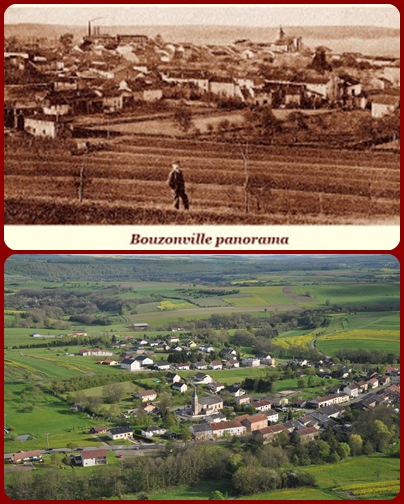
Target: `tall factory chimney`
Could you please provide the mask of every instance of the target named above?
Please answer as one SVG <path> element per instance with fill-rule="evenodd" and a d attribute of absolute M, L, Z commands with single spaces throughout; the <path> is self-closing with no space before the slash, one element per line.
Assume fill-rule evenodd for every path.
<path fill-rule="evenodd" d="M 91 31 L 91 21 L 89 21 L 88 24 L 88 36 L 91 41 L 91 34 L 92 36 Z"/>

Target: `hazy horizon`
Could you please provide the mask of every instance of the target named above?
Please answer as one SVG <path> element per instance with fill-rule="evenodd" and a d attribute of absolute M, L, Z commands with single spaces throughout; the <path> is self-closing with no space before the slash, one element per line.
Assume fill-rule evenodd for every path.
<path fill-rule="evenodd" d="M 308 27 L 313 26 L 365 26 L 400 29 L 400 13 L 392 4 L 352 4 L 347 7 L 336 4 L 279 5 L 247 4 L 217 4 L 212 5 L 188 4 L 157 4 L 152 7 L 148 4 L 130 5 L 126 4 L 104 5 L 85 4 L 81 5 L 56 4 L 13 4 L 4 12 L 4 25 L 24 23 L 35 24 L 85 26 L 90 19 L 96 21 L 99 26 L 177 26 L 190 25 L 268 27 L 278 27 L 282 25 L 291 27 L 296 26 Z"/>

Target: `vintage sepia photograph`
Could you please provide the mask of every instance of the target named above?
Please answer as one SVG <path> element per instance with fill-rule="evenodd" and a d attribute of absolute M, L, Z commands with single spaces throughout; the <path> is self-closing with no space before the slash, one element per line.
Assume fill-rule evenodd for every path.
<path fill-rule="evenodd" d="M 4 310 L 4 493 L 15 501 L 181 500 L 239 500 L 283 501 L 394 500 L 400 489 L 400 264 L 393 255 L 357 254 L 166 254 L 105 255 L 17 254 L 5 261 Z"/>
<path fill-rule="evenodd" d="M 4 14 L 4 113 L 5 225 L 234 225 L 398 225 L 400 205 L 400 13 L 393 5 L 309 5 L 289 6 L 254 4 L 186 5 L 11 5 Z"/>

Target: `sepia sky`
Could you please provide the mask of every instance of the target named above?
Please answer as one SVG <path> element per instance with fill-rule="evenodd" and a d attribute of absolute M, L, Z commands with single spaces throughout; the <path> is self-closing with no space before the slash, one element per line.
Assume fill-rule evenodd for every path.
<path fill-rule="evenodd" d="M 80 5 L 58 4 L 14 4 L 5 11 L 4 24 L 23 23 L 37 23 L 75 25 L 86 25 L 89 20 L 96 18 L 99 25 L 194 25 L 267 26 L 319 26 L 352 25 L 400 28 L 400 13 L 392 4 L 348 4 L 348 7 L 343 7 L 339 4 L 300 4 L 278 5 L 256 4 L 216 4 L 212 5 L 196 4 L 144 4 L 132 5 L 124 4 L 104 5 L 84 4 Z"/>

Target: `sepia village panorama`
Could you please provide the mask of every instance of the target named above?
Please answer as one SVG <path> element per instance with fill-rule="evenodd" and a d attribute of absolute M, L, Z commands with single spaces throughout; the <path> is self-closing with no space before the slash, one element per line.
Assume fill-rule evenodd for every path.
<path fill-rule="evenodd" d="M 370 27 L 291 27 L 283 26 L 233 31 L 231 42 L 215 42 L 220 27 L 194 28 L 199 34 L 198 43 L 181 38 L 194 29 L 170 30 L 171 38 L 161 36 L 161 26 L 153 29 L 108 27 L 108 20 L 94 18 L 71 30 L 62 26 L 5 24 L 4 52 L 5 224 L 251 224 L 397 224 L 399 217 L 400 54 L 383 49 L 382 40 L 399 41 L 399 29 Z M 166 182 L 173 162 L 178 162 L 184 175 L 187 198 L 174 207 L 171 191 Z M 352 39 L 350 50 L 339 50 L 331 45 Z M 315 46 L 307 42 L 316 38 Z"/>

